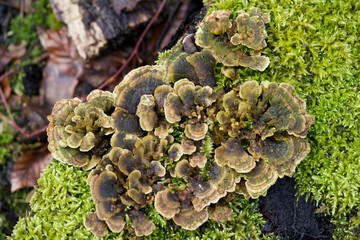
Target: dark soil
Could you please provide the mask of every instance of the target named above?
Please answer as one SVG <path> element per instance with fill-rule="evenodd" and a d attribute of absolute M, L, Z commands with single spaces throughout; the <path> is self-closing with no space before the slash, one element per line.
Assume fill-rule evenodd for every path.
<path fill-rule="evenodd" d="M 260 198 L 260 209 L 267 223 L 262 229 L 263 234 L 272 232 L 279 236 L 282 239 L 301 240 L 324 239 L 331 239 L 332 234 L 335 226 L 329 222 L 329 220 L 321 214 L 315 214 L 315 205 L 309 201 L 307 203 L 304 196 L 300 196 L 298 200 L 297 199 L 295 185 L 293 178 L 286 177 L 278 180 L 275 185 L 270 188 L 266 196 Z"/>
<path fill-rule="evenodd" d="M 39 95 L 40 84 L 42 79 L 42 68 L 35 64 L 28 64 L 23 68 L 24 70 L 23 84 L 24 86 L 24 94 L 30 96 Z"/>

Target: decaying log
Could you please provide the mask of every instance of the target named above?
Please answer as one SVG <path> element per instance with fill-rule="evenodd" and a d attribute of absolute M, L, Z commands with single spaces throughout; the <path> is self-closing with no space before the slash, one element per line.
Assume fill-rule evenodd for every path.
<path fill-rule="evenodd" d="M 110 45 L 116 45 L 122 42 L 125 37 L 125 31 L 130 31 L 138 27 L 142 24 L 147 22 L 156 12 L 162 0 L 50 0 L 54 12 L 59 20 L 67 24 L 70 37 L 73 39 L 79 54 L 84 60 L 88 60 L 99 55 L 99 53 Z"/>

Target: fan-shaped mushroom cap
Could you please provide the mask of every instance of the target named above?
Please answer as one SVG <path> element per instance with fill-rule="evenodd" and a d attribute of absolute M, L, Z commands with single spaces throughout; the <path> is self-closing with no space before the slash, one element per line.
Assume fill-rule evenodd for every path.
<path fill-rule="evenodd" d="M 190 165 L 193 167 L 197 167 L 202 168 L 206 165 L 207 161 L 207 159 L 204 154 L 200 152 L 197 152 L 193 154 L 190 158 Z"/>
<path fill-rule="evenodd" d="M 180 204 L 179 200 L 176 195 L 173 194 L 170 189 L 166 188 L 163 190 L 158 192 L 155 197 L 154 205 L 156 210 L 164 217 L 169 219 L 174 217 L 175 215 L 176 214 L 180 212 Z"/>
<path fill-rule="evenodd" d="M 267 138 L 263 141 L 260 141 L 254 145 L 250 146 L 249 151 L 252 155 L 263 159 L 276 171 L 280 178 L 281 178 L 285 175 L 290 177 L 294 174 L 296 166 L 304 159 L 310 151 L 310 146 L 305 139 L 299 138 L 289 135 L 276 134 L 271 138 Z"/>
<path fill-rule="evenodd" d="M 219 147 L 215 150 L 215 160 L 219 165 L 224 166 L 228 166 L 236 171 L 240 173 L 245 173 L 251 171 L 255 166 L 256 165 L 255 160 L 252 156 L 246 153 L 241 144 L 241 141 L 237 139 L 229 139 L 226 143 Z"/>
<path fill-rule="evenodd" d="M 187 79 L 181 79 L 174 83 L 174 89 L 187 109 L 193 107 L 195 98 L 195 84 Z"/>
<path fill-rule="evenodd" d="M 236 19 L 237 31 L 231 38 L 231 42 L 233 45 L 237 45 L 241 44 L 248 47 L 256 50 L 260 50 L 266 47 L 266 43 L 265 39 L 267 36 L 265 29 L 265 23 L 269 23 L 269 15 L 259 12 L 253 7 L 250 14 L 245 12 L 240 13 Z M 262 17 L 258 17 L 260 13 Z"/>
<path fill-rule="evenodd" d="M 155 228 L 155 226 L 146 216 L 143 212 L 136 210 L 131 210 L 128 215 L 130 219 L 132 226 L 135 230 L 136 237 L 137 236 L 147 236 L 151 234 Z"/>
<path fill-rule="evenodd" d="M 111 231 L 117 233 L 121 232 L 124 228 L 126 223 L 125 218 L 125 212 L 123 211 L 121 212 L 119 212 L 110 217 L 106 222 L 106 223 Z"/>
<path fill-rule="evenodd" d="M 119 157 L 118 164 L 119 170 L 123 173 L 128 176 L 132 172 L 135 170 L 139 170 L 140 172 L 144 172 L 149 166 L 150 165 L 148 161 L 142 158 L 144 157 L 140 156 L 134 156 L 132 152 L 128 150 L 124 150 L 124 153 Z"/>
<path fill-rule="evenodd" d="M 165 121 L 160 121 L 158 126 L 156 127 L 154 131 L 154 135 L 159 137 L 160 139 L 164 139 L 170 134 L 173 132 L 173 129 L 169 123 Z"/>
<path fill-rule="evenodd" d="M 248 192 L 252 198 L 257 198 L 262 195 L 265 196 L 267 192 L 267 191 L 276 181 L 278 177 L 278 175 L 276 171 L 270 168 L 269 164 L 264 161 L 265 160 L 260 159 L 258 163 L 257 161 L 256 167 L 253 170 L 248 173 L 243 174 L 246 180 L 245 184 Z"/>
<path fill-rule="evenodd" d="M 85 227 L 91 230 L 91 232 L 97 236 L 97 237 L 101 238 L 108 234 L 108 230 L 105 221 L 99 220 L 95 212 L 91 212 L 87 213 L 84 223 Z"/>
<path fill-rule="evenodd" d="M 229 113 L 236 113 L 239 107 L 240 101 L 236 95 L 236 94 L 233 90 L 227 93 L 223 96 L 223 106 L 226 112 Z"/>
<path fill-rule="evenodd" d="M 215 163 L 211 167 L 209 172 L 210 178 L 210 182 L 202 182 L 191 179 L 189 179 L 189 188 L 193 190 L 194 197 L 192 200 L 193 205 L 196 211 L 200 211 L 212 203 L 217 203 L 221 198 L 226 196 L 228 192 L 232 192 L 235 191 L 236 185 L 240 180 L 240 177 L 235 174 L 230 168 L 226 167 L 222 167 Z"/>
<path fill-rule="evenodd" d="M 200 52 L 197 52 L 186 57 L 186 59 L 191 65 L 194 69 L 199 80 L 197 81 L 193 81 L 193 82 L 202 86 L 216 87 L 215 69 L 216 65 L 216 61 L 214 57 L 212 55 L 210 51 L 204 50 Z M 188 79 L 192 80 L 191 78 Z"/>
<path fill-rule="evenodd" d="M 187 124 L 185 127 L 185 135 L 190 139 L 197 141 L 204 139 L 208 131 L 208 125 L 205 123 L 196 122 L 195 124 Z"/>
<path fill-rule="evenodd" d="M 126 75 L 121 83 L 115 87 L 113 94 L 114 94 L 115 104 L 118 107 L 120 107 L 126 110 L 131 114 L 136 114 L 137 105 L 139 104 L 141 96 L 147 94 L 153 94 L 156 88 L 161 85 L 166 84 L 163 73 L 160 68 L 153 66 L 144 66 L 133 70 Z"/>
<path fill-rule="evenodd" d="M 89 93 L 89 94 L 87 97 L 87 101 L 92 103 L 91 104 L 91 105 L 97 108 L 103 109 L 103 110 L 106 114 L 111 115 L 111 113 L 114 107 L 114 97 L 112 93 L 107 91 L 104 91 L 96 89 Z"/>
<path fill-rule="evenodd" d="M 136 115 L 132 114 L 130 114 L 127 110 L 120 108 L 116 108 L 113 114 L 112 113 L 112 117 L 114 120 L 114 125 L 116 129 L 116 131 L 121 132 L 130 133 L 135 135 L 140 136 L 144 133 L 142 131 L 139 123 L 139 119 Z"/>
<path fill-rule="evenodd" d="M 215 207 L 209 209 L 209 218 L 216 221 L 216 222 L 223 223 L 227 221 L 231 221 L 232 219 L 231 215 L 232 215 L 233 210 L 225 206 L 217 205 L 213 206 Z"/>
<path fill-rule="evenodd" d="M 128 181 L 129 189 L 131 189 L 133 188 L 145 194 L 152 192 L 152 188 L 151 187 L 147 182 L 140 178 L 143 176 L 139 170 L 133 170 L 128 177 Z"/>
<path fill-rule="evenodd" d="M 231 11 L 227 10 L 217 10 L 219 11 L 214 11 L 208 16 L 207 17 L 204 22 L 207 23 L 209 23 L 209 31 L 214 34 L 216 35 L 220 35 L 225 33 L 229 27 L 230 28 L 232 26 L 231 19 L 230 20 Z"/>
<path fill-rule="evenodd" d="M 137 107 L 137 110 L 136 115 L 140 118 L 139 120 L 141 128 L 145 131 L 151 131 L 154 129 L 158 119 L 157 115 L 154 109 L 155 107 L 155 99 L 153 95 L 142 95 L 140 101 L 140 102 Z"/>
<path fill-rule="evenodd" d="M 216 99 L 212 97 L 213 93 L 213 89 L 211 87 L 207 86 L 205 86 L 196 91 L 195 104 L 201 106 L 205 108 L 210 106 L 212 103 L 216 101 Z"/>
<path fill-rule="evenodd" d="M 175 93 L 174 92 L 170 92 L 164 102 L 164 108 L 165 116 L 166 120 L 170 123 L 175 123 L 180 121 L 184 108 L 184 104 L 181 100 L 179 96 Z"/>
<path fill-rule="evenodd" d="M 266 109 L 265 112 L 260 113 L 258 112 L 260 124 L 265 127 L 275 129 L 272 131 L 281 131 L 286 130 L 288 133 L 297 137 L 305 138 L 311 125 L 315 122 L 313 116 L 306 113 L 306 103 L 301 99 L 293 94 L 293 88 L 288 84 L 280 84 L 279 86 L 275 83 L 263 82 L 261 85 L 263 89 L 262 100 L 265 104 Z M 268 104 L 266 107 L 266 102 Z"/>
<path fill-rule="evenodd" d="M 161 163 L 162 162 L 156 161 L 152 161 L 151 163 L 150 161 L 151 168 L 153 172 L 154 175 L 161 177 L 165 176 L 166 172 L 165 166 L 164 168 Z"/>
<path fill-rule="evenodd" d="M 100 163 L 101 159 L 99 156 L 93 155 L 89 162 L 81 168 L 83 168 L 83 170 L 87 171 L 93 168 Z"/>
<path fill-rule="evenodd" d="M 173 144 L 172 144 L 168 151 L 168 155 L 170 160 L 175 161 L 179 161 L 181 157 L 183 154 L 181 146 L 179 143 L 175 143 Z"/>
<path fill-rule="evenodd" d="M 255 108 L 257 103 L 258 99 L 262 92 L 262 88 L 258 83 L 258 82 L 254 80 L 252 81 L 248 81 L 246 82 L 240 87 L 239 96 L 250 103 L 252 108 Z"/>
<path fill-rule="evenodd" d="M 179 80 L 184 78 L 191 79 L 193 82 L 198 83 L 199 81 L 198 77 L 192 65 L 188 62 L 186 58 L 186 57 L 190 55 L 183 51 L 181 46 L 179 43 L 172 48 L 172 54 L 168 57 L 166 59 L 162 64 L 161 62 L 161 67 L 165 70 L 166 74 L 166 78 L 170 80 L 171 82 L 175 82 Z"/>
<path fill-rule="evenodd" d="M 190 174 L 191 170 L 191 166 L 189 164 L 188 160 L 184 159 L 183 159 L 177 163 L 175 167 L 175 171 L 176 177 L 181 178 L 189 174 Z"/>
<path fill-rule="evenodd" d="M 204 210 L 197 212 L 191 204 L 183 206 L 181 206 L 180 211 L 180 212 L 176 214 L 173 218 L 173 221 L 178 225 L 187 230 L 194 230 L 201 226 L 203 224 L 208 220 L 208 213 L 206 209 L 202 209 Z"/>
<path fill-rule="evenodd" d="M 167 96 L 170 92 L 174 92 L 174 90 L 171 86 L 167 85 L 161 85 L 156 88 L 154 92 L 154 96 L 156 103 L 156 105 L 161 112 L 164 110 L 164 102 Z"/>
<path fill-rule="evenodd" d="M 183 139 L 182 137 L 181 144 L 181 149 L 183 153 L 189 155 L 193 154 L 196 150 L 196 147 L 193 140 L 189 139 L 185 137 Z"/>

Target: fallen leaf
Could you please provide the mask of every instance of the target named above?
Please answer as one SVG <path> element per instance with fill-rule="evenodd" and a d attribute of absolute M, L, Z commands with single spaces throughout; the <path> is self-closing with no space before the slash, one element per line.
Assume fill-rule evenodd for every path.
<path fill-rule="evenodd" d="M 47 148 L 47 144 L 39 149 L 35 150 L 31 150 L 22 155 L 14 165 L 11 175 L 11 193 L 19 189 L 27 187 L 31 187 L 36 184 L 42 170 L 45 168 L 52 158 L 50 153 Z"/>
<path fill-rule="evenodd" d="M 4 49 L 0 48 L 0 72 L 3 72 L 8 64 L 10 63 L 12 59 Z"/>
<path fill-rule="evenodd" d="M 11 88 L 10 83 L 8 77 L 6 77 L 0 84 L 0 86 L 3 92 L 6 99 L 8 99 L 10 97 L 11 93 Z"/>
<path fill-rule="evenodd" d="M 24 56 L 26 53 L 26 46 L 27 44 L 25 40 L 23 40 L 20 45 L 11 44 L 8 46 L 7 51 L 8 56 L 12 58 L 12 59 L 16 58 L 20 58 Z"/>
<path fill-rule="evenodd" d="M 44 77 L 42 86 L 44 91 L 45 99 L 46 103 L 52 106 L 58 101 L 62 99 L 68 99 L 73 98 L 75 88 L 78 82 L 77 78 L 60 72 L 58 66 L 54 63 L 48 62 L 43 72 Z"/>

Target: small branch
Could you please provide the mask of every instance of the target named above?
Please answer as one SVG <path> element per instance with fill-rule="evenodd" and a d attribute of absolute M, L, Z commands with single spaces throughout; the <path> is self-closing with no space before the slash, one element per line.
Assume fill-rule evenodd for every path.
<path fill-rule="evenodd" d="M 130 62 L 137 53 L 139 47 L 146 35 L 150 28 L 154 22 L 158 17 L 164 6 L 166 2 L 166 0 L 163 0 L 159 8 L 156 13 L 147 25 L 145 29 L 141 35 L 134 48 L 134 49 L 129 57 L 126 61 L 116 73 L 97 88 L 101 90 L 102 89 L 115 80 Z"/>

